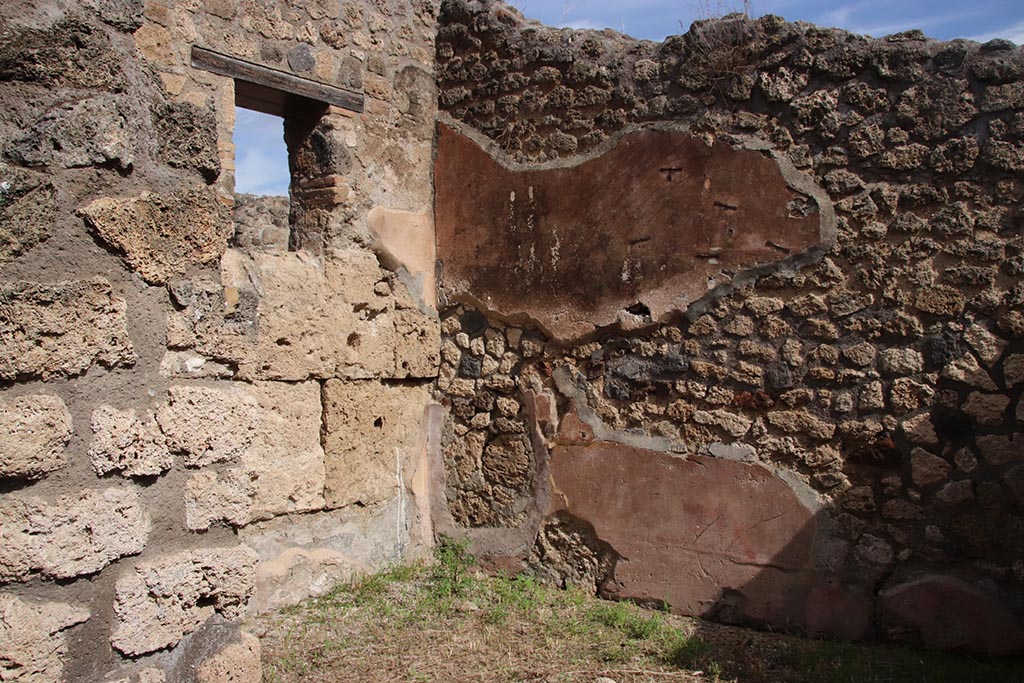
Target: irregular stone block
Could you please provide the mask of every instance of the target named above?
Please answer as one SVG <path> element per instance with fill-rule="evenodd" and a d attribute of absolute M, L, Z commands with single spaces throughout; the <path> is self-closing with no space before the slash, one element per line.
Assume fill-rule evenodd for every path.
<path fill-rule="evenodd" d="M 130 169 L 134 162 L 138 138 L 138 126 L 127 103 L 118 95 L 104 94 L 50 110 L 23 133 L 21 137 L 13 139 L 4 150 L 5 156 L 25 166 L 45 166 L 57 165 L 69 168 L 104 165 L 112 165 L 122 169 Z"/>
<path fill-rule="evenodd" d="M 431 399 L 429 388 L 424 386 L 390 385 L 377 381 L 351 381 L 329 380 L 323 389 L 324 421 L 323 439 L 327 469 L 326 494 L 327 506 L 334 508 L 357 504 L 368 506 L 388 501 L 398 495 L 402 472 L 416 452 L 421 438 L 424 410 Z"/>
<path fill-rule="evenodd" d="M 222 397 L 206 404 L 208 409 L 224 398 L 254 407 L 254 413 L 245 419 L 246 429 L 253 430 L 245 442 L 232 442 L 240 448 L 232 457 L 232 467 L 217 473 L 205 472 L 191 478 L 186 487 L 186 512 L 189 529 L 204 529 L 216 521 L 242 524 L 283 514 L 321 509 L 324 505 L 325 465 L 321 437 L 321 395 L 319 383 L 311 382 L 292 384 L 266 382 L 249 385 L 239 384 L 228 389 L 203 389 L 198 395 L 210 397 L 220 393 Z M 225 426 L 222 422 L 202 425 L 203 433 L 216 436 Z M 176 425 L 161 412 L 161 424 Z M 199 409 L 193 415 L 202 422 L 205 409 Z M 195 397 L 195 388 L 177 387 L 183 390 Z M 172 429 L 184 429 L 180 423 Z"/>
<path fill-rule="evenodd" d="M 259 639 L 241 628 L 238 624 L 227 622 L 219 617 L 213 617 L 181 642 L 175 649 L 175 658 L 173 667 L 169 673 L 169 680 L 184 683 L 262 683 L 260 662 L 261 647 Z"/>
<path fill-rule="evenodd" d="M 809 413 L 800 411 L 771 411 L 767 416 L 770 424 L 790 434 L 806 434 L 820 440 L 828 440 L 834 436 L 836 425 Z"/>
<path fill-rule="evenodd" d="M 0 283 L 0 380 L 20 380 L 34 378 L 50 379 L 80 374 L 96 362 L 110 368 L 132 366 L 137 358 L 127 332 L 124 300 L 114 296 L 108 281 L 97 279 L 86 281 L 73 281 L 48 284 L 24 282 Z"/>
<path fill-rule="evenodd" d="M 212 191 L 204 189 L 191 189 L 169 194 L 144 193 L 138 197 L 121 199 L 103 198 L 94 201 L 80 210 L 90 227 L 106 243 L 124 253 L 129 265 L 151 284 L 164 284 L 194 267 L 211 263 L 218 259 L 227 247 L 227 242 L 233 233 L 230 210 L 220 202 Z"/>
<path fill-rule="evenodd" d="M 92 413 L 91 426 L 94 436 L 89 452 L 94 471 L 100 476 L 113 472 L 121 472 L 124 476 L 133 477 L 157 476 L 170 469 L 173 461 L 165 439 L 151 413 L 145 422 L 137 417 L 135 410 L 120 411 L 108 405 L 102 405 Z"/>
<path fill-rule="evenodd" d="M 1024 434 L 1018 433 L 1009 435 L 988 435 L 976 437 L 976 442 L 981 454 L 982 459 L 989 464 L 995 466 L 1003 465 L 1012 461 L 1024 458 Z"/>
<path fill-rule="evenodd" d="M 236 547 L 199 549 L 172 554 L 159 559 L 139 563 L 118 579 L 115 588 L 114 614 L 116 618 L 110 642 L 117 651 L 129 656 L 137 656 L 175 645 L 215 613 L 230 619 L 241 617 L 254 585 L 257 559 L 255 552 L 245 546 Z"/>
<path fill-rule="evenodd" d="M 260 407 L 257 400 L 245 385 L 223 385 L 216 388 L 193 386 L 173 386 L 168 389 L 168 402 L 157 411 L 157 419 L 171 449 L 183 456 L 186 467 L 203 467 L 216 463 L 236 461 L 255 438 L 260 417 Z"/>
<path fill-rule="evenodd" d="M 926 486 L 946 480 L 953 467 L 943 459 L 921 448 L 914 448 L 911 454 L 912 476 L 914 483 L 919 486 Z"/>
<path fill-rule="evenodd" d="M 982 425 L 997 426 L 1003 423 L 1004 414 L 1009 406 L 1011 399 L 1007 396 L 996 394 L 986 394 L 978 392 L 972 392 L 962 406 L 963 412 Z"/>
<path fill-rule="evenodd" d="M 1002 606 L 998 597 L 990 595 L 959 579 L 938 575 L 928 575 L 918 579 L 883 589 L 879 596 L 882 620 L 904 629 L 909 627 L 918 631 L 925 646 L 946 649 L 963 648 L 995 655 L 1008 655 L 1024 649 L 1024 631 L 1011 613 Z"/>
<path fill-rule="evenodd" d="M 12 260 L 48 238 L 54 221 L 54 201 L 57 189 L 43 175 L 0 164 L 0 264 Z"/>
<path fill-rule="evenodd" d="M 8 494 L 0 504 L 0 581 L 25 581 L 35 573 L 58 579 L 71 578 L 99 571 L 118 558 L 139 553 L 145 545 L 151 529 L 150 517 L 140 503 L 137 492 L 127 489 L 110 488 L 103 490 L 85 491 L 76 495 L 62 497 L 50 502 L 37 497 Z"/>
<path fill-rule="evenodd" d="M 718 284 L 745 280 L 742 272 L 800 254 L 833 240 L 834 218 L 826 194 L 792 168 L 758 152 L 719 142 L 709 146 L 697 138 L 676 132 L 648 130 L 629 134 L 603 155 L 571 167 L 509 168 L 473 141 L 442 125 L 435 164 L 438 256 L 444 263 L 445 286 L 453 300 L 468 296 L 505 315 L 529 314 L 557 339 L 574 339 L 621 320 L 640 302 L 656 321 L 686 308 Z"/>
<path fill-rule="evenodd" d="M 35 479 L 65 466 L 66 461 L 64 451 L 72 433 L 72 418 L 61 398 L 53 395 L 29 395 L 11 399 L 0 398 L 0 477 L 19 477 Z"/>
<path fill-rule="evenodd" d="M 0 595 L 0 680 L 15 683 L 50 683 L 63 680 L 64 660 L 68 650 L 65 631 L 89 619 L 91 613 L 83 607 L 67 603 L 53 602 L 40 602 L 4 593 Z"/>
<path fill-rule="evenodd" d="M 435 378 L 440 362 L 440 325 L 436 315 L 419 311 L 405 287 L 383 270 L 372 253 L 355 250 L 331 252 L 322 268 L 296 253 L 244 255 L 230 250 L 222 261 L 222 289 L 211 288 L 209 283 L 194 281 L 176 286 L 177 297 L 188 308 L 169 317 L 169 341 L 173 347 L 191 350 L 201 357 L 237 368 L 236 377 L 247 380 L 264 379 L 299 381 L 311 378 Z"/>

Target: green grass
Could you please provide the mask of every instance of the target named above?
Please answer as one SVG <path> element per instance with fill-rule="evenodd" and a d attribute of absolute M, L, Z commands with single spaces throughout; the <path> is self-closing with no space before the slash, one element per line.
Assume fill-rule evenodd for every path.
<path fill-rule="evenodd" d="M 477 572 L 465 545 L 448 539 L 441 541 L 433 562 L 405 564 L 340 585 L 327 595 L 262 619 L 265 679 L 269 683 L 376 681 L 383 682 L 472 680 L 481 683 L 588 683 L 601 675 L 623 683 L 655 681 L 770 683 L 1024 683 L 1024 662 L 972 659 L 965 656 L 888 647 L 815 641 L 715 625 L 644 609 L 628 602 L 605 602 L 579 590 L 557 590 L 540 584 L 530 576 L 486 577 Z"/>

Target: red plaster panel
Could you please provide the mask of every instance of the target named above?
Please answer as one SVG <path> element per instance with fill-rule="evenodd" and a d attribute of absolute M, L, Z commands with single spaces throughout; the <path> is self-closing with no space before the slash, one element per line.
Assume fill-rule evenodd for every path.
<path fill-rule="evenodd" d="M 513 171 L 501 165 L 470 139 L 442 125 L 435 171 L 438 252 L 449 297 L 466 296 L 503 315 L 525 314 L 537 320 L 557 339 L 576 339 L 600 327 L 615 323 L 622 310 L 642 301 L 659 320 L 705 295 L 711 282 L 720 283 L 730 274 L 785 258 L 821 242 L 821 219 L 814 201 L 789 188 L 776 162 L 760 153 L 717 143 L 712 147 L 686 133 L 652 130 L 630 133 L 607 153 L 573 167 Z M 794 199 L 809 209 L 806 214 L 790 211 Z"/>
<path fill-rule="evenodd" d="M 713 615 L 729 621 L 755 622 L 799 629 L 808 627 L 807 598 L 820 578 L 815 575 L 814 544 L 818 526 L 813 513 L 799 501 L 790 486 L 761 466 L 696 456 L 686 459 L 606 442 L 578 446 L 557 446 L 552 453 L 550 467 L 554 490 L 554 510 L 563 509 L 593 525 L 598 537 L 612 546 L 621 557 L 615 569 L 615 586 L 605 587 L 622 598 L 664 600 L 677 612 L 690 615 Z"/>

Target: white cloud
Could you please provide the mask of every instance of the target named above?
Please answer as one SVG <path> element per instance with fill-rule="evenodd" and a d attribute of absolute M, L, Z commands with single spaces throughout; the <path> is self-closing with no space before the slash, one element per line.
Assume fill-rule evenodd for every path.
<path fill-rule="evenodd" d="M 980 42 L 985 42 L 997 38 L 1004 38 L 1012 41 L 1018 45 L 1024 44 L 1024 21 L 989 33 L 969 37 L 970 39 Z"/>
<path fill-rule="evenodd" d="M 287 196 L 290 180 L 286 147 L 283 137 L 283 122 L 280 118 L 242 109 L 237 109 L 234 137 L 236 164 L 235 174 L 236 192 L 261 195 Z"/>

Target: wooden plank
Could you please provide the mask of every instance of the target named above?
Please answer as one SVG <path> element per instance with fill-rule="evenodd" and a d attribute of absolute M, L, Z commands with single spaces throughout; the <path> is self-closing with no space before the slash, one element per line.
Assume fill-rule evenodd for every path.
<path fill-rule="evenodd" d="M 358 113 L 364 112 L 364 99 L 361 94 L 244 60 L 226 55 L 194 45 L 191 54 L 193 67 L 269 89 L 287 93 L 300 97 L 340 107 Z"/>

